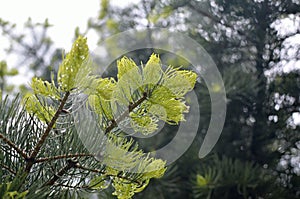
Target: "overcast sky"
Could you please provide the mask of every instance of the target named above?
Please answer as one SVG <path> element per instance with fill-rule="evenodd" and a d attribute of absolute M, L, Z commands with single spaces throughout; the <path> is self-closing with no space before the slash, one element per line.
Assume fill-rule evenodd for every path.
<path fill-rule="evenodd" d="M 0 0 L 0 18 L 17 24 L 19 28 L 22 28 L 23 24 L 30 16 L 34 22 L 44 22 L 45 19 L 48 18 L 50 23 L 55 25 L 49 29 L 49 35 L 54 41 L 57 47 L 65 48 L 69 48 L 71 45 L 71 40 L 74 34 L 74 31 L 77 26 L 84 30 L 86 27 L 88 19 L 92 17 L 96 17 L 99 11 L 100 7 L 100 0 Z M 118 4 L 122 6 L 136 0 L 110 0 L 114 5 Z M 3 47 L 3 43 L 1 43 L 1 50 Z M 0 42 L 4 42 L 1 39 Z"/>
<path fill-rule="evenodd" d="M 22 31 L 24 23 L 28 20 L 29 16 L 34 23 L 44 22 L 46 18 L 50 21 L 48 22 L 53 25 L 49 30 L 48 35 L 54 42 L 54 47 L 65 49 L 67 52 L 71 47 L 75 28 L 79 27 L 83 32 L 86 28 L 88 19 L 97 16 L 100 9 L 100 0 L 4 0 L 0 0 L 0 18 L 2 19 L 16 24 L 19 31 Z M 9 68 L 15 67 L 16 61 L 16 57 L 12 56 L 6 57 L 4 51 L 2 50 L 10 45 L 4 36 L 0 35 L 0 60 L 7 60 Z M 29 73 L 26 67 L 19 68 L 20 76 L 18 79 L 18 84 L 28 83 L 33 74 Z M 96 46 L 97 36 L 93 35 L 88 35 L 88 45 L 92 51 Z M 130 2 L 139 1 L 137 0 L 110 0 L 112 4 L 122 6 L 126 5 Z M 10 78 L 9 81 L 17 82 Z"/>
<path fill-rule="evenodd" d="M 57 46 L 65 48 L 69 46 L 74 34 L 74 29 L 78 26 L 82 28 L 86 27 L 87 21 L 89 17 L 97 16 L 97 13 L 99 9 L 99 0 L 55 0 L 1 0 L 0 9 L 0 16 L 3 20 L 7 20 L 17 24 L 20 29 L 26 20 L 30 17 L 32 18 L 33 22 L 44 22 L 45 19 L 48 18 L 50 23 L 55 25 L 49 29 L 49 35 L 55 42 Z"/>

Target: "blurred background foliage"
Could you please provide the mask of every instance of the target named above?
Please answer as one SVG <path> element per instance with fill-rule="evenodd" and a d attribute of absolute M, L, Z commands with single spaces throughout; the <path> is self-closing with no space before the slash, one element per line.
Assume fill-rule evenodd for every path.
<path fill-rule="evenodd" d="M 86 34 L 95 30 L 99 36 L 99 43 L 114 34 L 130 29 L 148 29 L 150 33 L 152 27 L 159 27 L 181 32 L 194 39 L 206 49 L 217 65 L 223 77 L 227 98 L 227 111 L 226 122 L 221 137 L 211 153 L 201 160 L 197 155 L 210 120 L 210 99 L 205 83 L 196 85 L 201 113 L 201 118 L 197 136 L 189 150 L 178 160 L 169 167 L 164 178 L 153 180 L 144 192 L 136 194 L 135 198 L 274 198 L 300 198 L 300 133 L 299 129 L 300 107 L 300 42 L 300 0 L 242 0 L 138 0 L 125 7 L 114 6 L 109 0 L 99 0 L 99 16 L 90 19 L 86 30 L 76 29 L 73 35 Z M 62 49 L 52 49 L 53 42 L 47 32 L 51 26 L 47 20 L 43 23 L 35 23 L 29 18 L 23 33 L 16 32 L 14 23 L 0 20 L 1 34 L 10 40 L 11 45 L 6 53 L 18 55 L 18 65 L 26 65 L 32 73 L 50 80 L 51 72 L 56 71 L 62 56 Z M 151 138 L 140 140 L 144 148 L 149 151 L 156 149 L 170 141 L 176 132 L 176 128 L 165 125 L 161 133 Z M 14 92 L 26 92 L 26 84 L 19 89 L 13 89 L 13 85 L 6 84 L 6 78 L 18 74 L 18 67 L 9 70 L 4 59 L 0 64 L 0 84 L 3 95 Z M 167 52 L 158 51 L 165 63 L 176 66 L 191 67 L 188 62 Z M 137 60 L 146 60 L 155 49 L 142 49 L 127 54 Z M 111 42 L 106 45 L 112 55 L 119 53 L 115 43 Z M 109 190 L 98 195 L 99 198 L 110 198 Z M 296 26 L 290 29 L 285 26 L 286 19 L 290 21 Z M 116 71 L 108 69 L 106 73 L 116 74 Z"/>

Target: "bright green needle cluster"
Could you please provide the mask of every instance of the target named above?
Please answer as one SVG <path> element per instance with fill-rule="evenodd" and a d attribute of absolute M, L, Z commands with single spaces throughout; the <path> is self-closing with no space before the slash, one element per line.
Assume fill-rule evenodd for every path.
<path fill-rule="evenodd" d="M 158 178 L 162 177 L 165 172 L 166 168 L 165 166 L 166 162 L 162 160 L 153 158 L 146 154 L 141 150 L 139 150 L 137 145 L 132 139 L 128 140 L 116 136 L 112 136 L 107 143 L 106 150 L 103 156 L 103 164 L 108 165 L 105 174 L 98 176 L 92 180 L 90 184 L 90 188 L 99 190 L 107 188 L 107 179 L 111 179 L 111 183 L 115 190 L 112 195 L 116 195 L 120 199 L 126 199 L 131 198 L 134 194 L 142 191 L 148 184 L 151 178 Z"/>
<path fill-rule="evenodd" d="M 43 102 L 39 100 L 37 96 L 31 93 L 27 93 L 23 98 L 23 103 L 28 113 L 34 115 L 40 120 L 45 123 L 49 123 L 54 115 L 55 113 L 55 109 L 50 105 L 48 105 Z"/>
<path fill-rule="evenodd" d="M 35 77 L 32 79 L 31 86 L 33 93 L 28 93 L 24 96 L 23 101 L 26 109 L 29 113 L 33 114 L 42 121 L 47 123 L 51 120 L 55 113 L 55 110 L 50 106 L 45 103 L 45 99 L 52 99 L 56 101 L 61 100 L 61 95 L 65 92 L 74 92 L 79 90 L 87 92 L 90 91 L 94 84 L 95 80 L 95 76 L 91 75 L 92 71 L 91 63 L 89 59 L 89 51 L 86 38 L 79 36 L 76 41 L 75 41 L 71 50 L 66 56 L 59 68 L 58 73 L 57 80 L 58 86 L 56 85 L 52 77 L 52 82 L 45 81 Z"/>
<path fill-rule="evenodd" d="M 4 199 L 25 199 L 28 192 L 29 191 L 25 191 L 20 193 L 16 191 L 9 191 L 12 185 L 11 181 L 10 183 L 2 184 L 0 184 L 0 189 L 2 192 L 0 193 L 3 198 Z"/>
<path fill-rule="evenodd" d="M 106 112 L 112 112 L 114 116 L 119 113 L 128 111 L 127 117 L 129 117 L 131 127 L 137 132 L 145 134 L 153 133 L 157 128 L 157 124 L 160 119 L 170 124 L 177 124 L 181 121 L 184 121 L 184 113 L 187 113 L 189 108 L 186 104 L 184 97 L 187 93 L 193 89 L 196 82 L 197 76 L 194 72 L 186 70 L 181 70 L 177 68 L 169 67 L 164 72 L 158 55 L 152 54 L 148 62 L 140 68 L 136 64 L 133 60 L 126 57 L 124 57 L 117 62 L 118 72 L 118 80 L 107 79 L 100 81 L 101 89 L 97 89 L 97 97 L 91 95 L 91 101 L 97 101 L 102 103 L 93 103 L 93 105 L 99 114 L 108 115 L 110 120 L 112 115 Z M 130 110 L 126 110 L 128 106 Z M 108 89 L 104 90 L 104 88 L 110 88 Z"/>
<path fill-rule="evenodd" d="M 46 97 L 51 97 L 57 100 L 61 99 L 60 98 L 60 94 L 59 91 L 56 87 L 54 83 L 55 82 L 49 83 L 48 81 L 44 81 L 38 78 L 33 78 L 32 80 L 31 87 L 33 90 L 34 94 L 38 94 L 43 96 Z"/>
<path fill-rule="evenodd" d="M 88 64 L 89 60 L 89 50 L 87 45 L 86 38 L 81 37 L 80 35 L 74 43 L 71 50 L 66 56 L 59 68 L 58 73 L 58 83 L 62 91 L 70 91 L 77 88 L 84 77 L 81 72 L 85 72 L 81 70 L 80 70 L 84 65 Z"/>

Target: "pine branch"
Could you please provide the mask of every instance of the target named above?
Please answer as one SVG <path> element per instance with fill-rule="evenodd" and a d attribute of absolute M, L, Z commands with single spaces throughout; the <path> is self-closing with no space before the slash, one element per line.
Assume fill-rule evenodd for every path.
<path fill-rule="evenodd" d="M 121 172 L 117 175 L 106 175 L 106 173 L 104 171 L 97 169 L 88 168 L 83 166 L 79 164 L 76 164 L 75 166 L 76 168 L 88 171 L 95 173 L 99 173 L 107 176 L 108 177 L 116 177 L 121 178 L 127 180 L 131 182 L 133 182 L 141 186 L 142 184 L 142 183 L 136 180 L 131 179 L 125 176 L 123 176 L 122 177 Z"/>
<path fill-rule="evenodd" d="M 63 155 L 54 156 L 50 157 L 40 158 L 36 160 L 35 159 L 35 163 L 41 163 L 43 162 L 56 160 L 61 159 L 73 158 L 78 157 L 94 157 L 94 155 L 92 154 L 67 154 Z"/>
<path fill-rule="evenodd" d="M 67 171 L 71 169 L 72 168 L 76 168 L 87 171 L 95 173 L 102 174 L 107 176 L 108 177 L 116 177 L 124 179 L 137 184 L 142 187 L 142 183 L 138 181 L 131 179 L 125 176 L 122 176 L 120 175 L 121 173 L 116 176 L 114 175 L 106 175 L 106 174 L 104 171 L 97 169 L 96 169 L 85 167 L 81 165 L 76 161 L 72 160 L 68 160 L 68 162 L 66 166 L 64 167 L 46 183 L 42 186 L 51 186 L 51 185 L 67 187 L 76 189 L 77 188 L 81 189 L 82 188 L 91 188 L 88 186 L 81 186 L 83 187 L 77 186 L 72 186 L 61 184 L 55 184 L 56 181 L 62 176 L 67 173 Z"/>
<path fill-rule="evenodd" d="M 66 103 L 68 98 L 70 94 L 69 90 L 68 92 L 66 92 L 62 100 L 61 101 L 60 105 L 58 109 L 54 115 L 52 119 L 48 125 L 44 133 L 41 137 L 34 149 L 32 153 L 28 159 L 27 160 L 26 158 L 27 162 L 26 166 L 25 171 L 29 173 L 30 171 L 30 170 L 35 162 L 35 159 L 45 141 L 49 134 L 55 124 L 57 119 L 58 119 L 59 115 L 61 114 L 65 104 Z"/>
<path fill-rule="evenodd" d="M 67 165 L 58 171 L 58 173 L 53 176 L 48 182 L 44 183 L 42 187 L 49 186 L 53 185 L 57 180 L 65 174 L 72 168 L 76 168 L 76 163 L 77 165 L 78 161 L 75 161 L 70 159 L 68 160 L 67 161 Z"/>
<path fill-rule="evenodd" d="M 27 159 L 28 157 L 28 155 L 24 152 L 10 140 L 1 133 L 0 134 L 0 139 L 1 139 L 11 147 L 19 154 L 24 158 Z"/>
<path fill-rule="evenodd" d="M 0 166 L 8 171 L 14 175 L 16 175 L 16 172 L 14 171 L 9 167 L 8 166 L 1 163 L 0 162 Z"/>
<path fill-rule="evenodd" d="M 105 174 L 105 172 L 101 171 L 103 170 L 88 168 L 81 165 L 77 164 L 76 167 L 76 168 L 88 171 L 95 173 Z"/>
<path fill-rule="evenodd" d="M 125 117 L 129 115 L 130 111 L 131 112 L 143 102 L 147 99 L 147 94 L 148 93 L 144 92 L 142 97 L 137 101 L 134 103 L 129 105 L 128 107 L 128 111 L 126 111 L 120 115 L 117 119 L 112 121 L 112 122 L 107 128 L 105 132 L 105 134 L 109 133 L 113 128 L 117 127 L 117 124 L 122 121 Z"/>

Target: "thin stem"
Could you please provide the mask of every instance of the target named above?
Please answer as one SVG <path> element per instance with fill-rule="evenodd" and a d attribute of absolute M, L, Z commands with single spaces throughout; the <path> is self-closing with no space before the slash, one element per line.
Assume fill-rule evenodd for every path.
<path fill-rule="evenodd" d="M 24 158 L 26 158 L 24 159 L 28 158 L 28 155 L 24 152 L 10 140 L 5 136 L 4 135 L 0 133 L 0 139 L 1 139 L 11 147 L 19 154 Z"/>
<path fill-rule="evenodd" d="M 69 171 L 70 169 L 75 168 L 91 172 L 95 173 L 99 173 L 107 176 L 108 177 L 116 177 L 120 178 L 136 183 L 141 186 L 142 184 L 141 182 L 131 179 L 125 176 L 122 176 L 119 174 L 115 176 L 116 175 L 105 175 L 107 174 L 103 171 L 98 169 L 88 168 L 81 165 L 75 160 L 70 159 L 68 160 L 67 161 L 67 165 L 60 169 L 57 174 L 54 174 L 54 175 L 50 180 L 45 183 L 44 183 L 42 187 L 55 185 L 54 184 L 55 182 Z M 88 187 L 83 187 L 86 188 L 90 188 Z"/>
<path fill-rule="evenodd" d="M 36 160 L 35 159 L 35 163 L 41 163 L 43 162 L 56 160 L 61 159 L 73 158 L 78 157 L 94 157 L 94 155 L 92 154 L 64 154 L 66 155 L 61 155 L 50 157 L 40 158 Z"/>
<path fill-rule="evenodd" d="M 76 168 L 88 171 L 92 172 L 97 173 L 105 174 L 105 172 L 101 171 L 103 170 L 88 168 L 81 165 L 77 164 L 76 167 Z"/>
<path fill-rule="evenodd" d="M 120 174 L 116 175 L 106 175 L 106 173 L 104 171 L 97 169 L 88 168 L 83 166 L 79 164 L 76 164 L 75 167 L 79 169 L 85 170 L 90 172 L 99 173 L 107 176 L 108 177 L 116 177 L 124 179 L 138 184 L 139 185 L 143 184 L 142 183 L 138 181 L 131 179 L 125 176 L 121 176 Z"/>
<path fill-rule="evenodd" d="M 86 187 L 77 186 L 73 186 L 64 184 L 52 184 L 56 187 L 65 187 L 71 189 L 81 189 Z"/>
<path fill-rule="evenodd" d="M 62 100 L 58 109 L 49 123 L 45 131 L 36 145 L 32 153 L 28 159 L 27 158 L 27 162 L 25 170 L 26 172 L 30 172 L 30 170 L 35 162 L 35 159 L 45 141 L 49 134 L 56 122 L 56 121 L 61 113 L 68 98 L 70 94 L 69 90 L 68 92 L 66 92 Z"/>
<path fill-rule="evenodd" d="M 129 115 L 130 111 L 131 112 L 138 106 L 147 99 L 147 93 L 143 93 L 143 95 L 139 100 L 134 103 L 129 105 L 128 109 L 129 110 L 124 112 L 115 120 L 113 120 L 111 124 L 107 127 L 105 132 L 106 134 L 110 132 L 113 128 L 117 127 L 118 123 L 122 121 L 125 117 Z"/>
<path fill-rule="evenodd" d="M 0 166 L 8 171 L 14 175 L 16 175 L 16 172 L 14 171 L 9 167 L 5 165 L 0 163 Z"/>
<path fill-rule="evenodd" d="M 49 186 L 53 185 L 58 179 L 68 172 L 71 168 L 75 168 L 77 163 L 79 162 L 69 159 L 68 161 L 67 159 L 67 165 L 58 171 L 58 173 L 53 176 L 48 182 L 44 183 L 42 187 Z"/>

